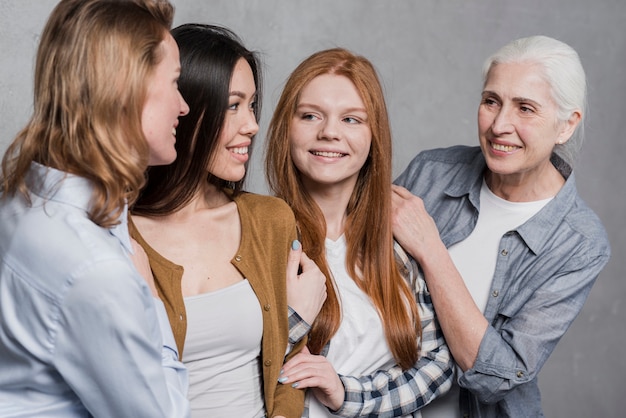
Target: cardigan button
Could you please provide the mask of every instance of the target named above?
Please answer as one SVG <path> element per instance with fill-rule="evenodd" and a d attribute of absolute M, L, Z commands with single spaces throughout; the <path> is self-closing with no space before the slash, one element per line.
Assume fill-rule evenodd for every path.
<path fill-rule="evenodd" d="M 242 259 L 241 255 L 237 255 L 235 258 L 235 261 L 240 262 Z"/>
<path fill-rule="evenodd" d="M 524 375 L 525 374 L 521 371 L 517 371 L 516 375 L 518 378 L 522 378 Z"/>
<path fill-rule="evenodd" d="M 498 297 L 499 295 L 499 291 L 497 290 L 493 290 L 492 295 L 494 297 Z"/>
<path fill-rule="evenodd" d="M 265 360 L 264 363 L 264 365 L 268 367 L 271 366 L 272 362 L 272 361 L 268 359 L 269 360 Z"/>
<path fill-rule="evenodd" d="M 264 310 L 266 311 L 270 311 L 271 307 L 271 305 L 269 304 L 265 304 L 264 306 Z"/>
<path fill-rule="evenodd" d="M 501 255 L 503 256 L 507 256 L 508 255 L 508 251 L 506 249 L 502 249 L 501 251 Z"/>

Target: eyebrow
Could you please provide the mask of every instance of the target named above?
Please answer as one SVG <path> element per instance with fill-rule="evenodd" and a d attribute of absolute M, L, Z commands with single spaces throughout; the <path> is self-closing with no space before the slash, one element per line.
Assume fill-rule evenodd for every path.
<path fill-rule="evenodd" d="M 540 103 L 532 99 L 525 97 L 514 97 L 513 96 L 512 101 L 516 103 L 529 103 L 538 108 L 541 108 L 542 106 Z M 481 97 L 490 96 L 495 96 L 499 98 L 500 98 L 500 95 L 493 91 L 486 90 L 482 92 Z"/>
<path fill-rule="evenodd" d="M 230 93 L 229 91 L 229 96 L 236 96 L 241 98 L 244 99 L 247 97 L 245 93 L 240 91 L 231 91 Z M 251 97 L 255 97 L 257 93 L 256 90 L 252 95 Z"/>
<path fill-rule="evenodd" d="M 365 108 L 359 107 L 353 107 L 351 108 L 345 109 L 344 108 L 343 113 L 362 112 L 366 114 L 367 114 L 367 110 Z M 310 104 L 305 102 L 302 102 L 297 105 L 296 109 L 298 109 L 302 107 L 307 107 L 311 108 L 322 111 L 321 107 L 314 104 Z"/>

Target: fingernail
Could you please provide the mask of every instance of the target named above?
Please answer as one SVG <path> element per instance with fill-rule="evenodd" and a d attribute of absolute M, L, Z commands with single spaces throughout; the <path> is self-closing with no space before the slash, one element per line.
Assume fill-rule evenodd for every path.
<path fill-rule="evenodd" d="M 296 383 L 298 382 L 294 383 L 291 385 L 293 388 L 297 388 L 298 387 L 298 383 Z"/>
<path fill-rule="evenodd" d="M 293 240 L 292 244 L 292 248 L 293 250 L 297 250 L 300 249 L 300 242 L 296 239 L 297 240 Z"/>
<path fill-rule="evenodd" d="M 279 373 L 281 376 L 284 372 L 284 371 L 282 368 Z"/>
<path fill-rule="evenodd" d="M 286 377 L 280 377 L 278 380 L 279 383 L 283 383 L 287 381 L 289 379 Z"/>

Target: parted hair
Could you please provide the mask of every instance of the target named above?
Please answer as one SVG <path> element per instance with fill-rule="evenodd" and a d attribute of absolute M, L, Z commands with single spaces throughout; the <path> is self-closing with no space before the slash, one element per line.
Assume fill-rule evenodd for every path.
<path fill-rule="evenodd" d="M 216 154 L 228 107 L 230 83 L 237 62 L 243 58 L 250 65 L 256 88 L 255 116 L 258 123 L 260 115 L 260 105 L 262 97 L 262 80 L 260 63 L 256 53 L 245 48 L 239 37 L 229 29 L 221 26 L 204 24 L 184 24 L 173 29 L 172 34 L 178 45 L 182 69 L 178 83 L 179 89 L 190 108 L 189 113 L 178 122 L 176 143 L 177 159 L 171 165 L 150 167 L 147 172 L 147 182 L 132 210 L 136 214 L 148 216 L 161 216 L 171 214 L 186 205 L 204 182 L 208 182 L 220 188 L 231 188 L 235 195 L 241 191 L 245 180 L 245 176 L 238 182 L 230 183 L 209 173 L 208 168 Z"/>
<path fill-rule="evenodd" d="M 148 145 L 141 126 L 141 116 L 147 93 L 147 84 L 155 68 L 163 57 L 162 41 L 166 38 L 173 19 L 174 8 L 167 0 L 61 0 L 52 12 L 44 28 L 37 52 L 35 68 L 33 113 L 28 123 L 18 134 L 7 150 L 2 162 L 2 184 L 4 195 L 13 195 L 19 192 L 29 199 L 25 178 L 31 161 L 89 179 L 94 188 L 89 211 L 90 220 L 101 226 L 108 227 L 115 225 L 127 202 L 132 203 L 143 184 L 149 153 Z"/>
<path fill-rule="evenodd" d="M 271 191 L 291 205 L 300 228 L 303 248 L 327 277 L 327 299 L 313 324 L 309 339 L 309 347 L 312 353 L 319 353 L 340 327 L 341 315 L 339 301 L 325 255 L 326 224 L 322 211 L 304 187 L 301 174 L 292 160 L 290 144 L 291 126 L 302 90 L 314 78 L 323 74 L 334 74 L 347 77 L 356 87 L 364 103 L 372 136 L 370 153 L 360 172 L 346 211 L 345 235 L 347 244 L 346 266 L 349 274 L 356 283 L 371 299 L 379 314 L 384 327 L 387 342 L 396 361 L 404 370 L 411 367 L 418 358 L 418 339 L 421 329 L 417 307 L 411 290 L 401 275 L 394 256 L 391 217 L 392 152 L 391 133 L 383 91 L 375 69 L 367 59 L 342 48 L 336 48 L 318 52 L 305 59 L 288 78 L 269 125 L 265 155 L 266 175 Z"/>

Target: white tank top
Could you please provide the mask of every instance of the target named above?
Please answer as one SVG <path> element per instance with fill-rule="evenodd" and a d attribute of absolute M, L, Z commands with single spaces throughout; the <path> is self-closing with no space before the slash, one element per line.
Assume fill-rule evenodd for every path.
<path fill-rule="evenodd" d="M 265 414 L 260 356 L 263 325 L 262 314 L 258 300 L 247 280 L 243 280 L 231 286 L 212 292 L 184 298 L 187 315 L 187 329 L 183 357 L 183 361 L 189 372 L 189 387 L 188 396 L 191 406 L 193 418 L 240 418 L 260 418 Z"/>

